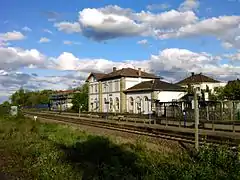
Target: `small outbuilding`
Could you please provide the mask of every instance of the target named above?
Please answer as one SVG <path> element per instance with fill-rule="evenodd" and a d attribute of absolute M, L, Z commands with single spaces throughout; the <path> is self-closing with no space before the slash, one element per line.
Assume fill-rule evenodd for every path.
<path fill-rule="evenodd" d="M 135 113 L 148 114 L 155 110 L 156 101 L 159 102 L 170 102 L 177 101 L 185 95 L 187 94 L 186 89 L 180 86 L 159 80 L 160 79 L 154 79 L 154 80 L 142 82 L 126 90 L 125 91 L 126 96 L 127 100 L 127 112 L 130 113 Z"/>

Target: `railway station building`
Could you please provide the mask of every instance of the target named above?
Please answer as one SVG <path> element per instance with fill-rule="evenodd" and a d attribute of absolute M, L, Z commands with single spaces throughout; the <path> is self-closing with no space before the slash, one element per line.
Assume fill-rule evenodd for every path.
<path fill-rule="evenodd" d="M 162 78 L 146 72 L 142 71 L 140 68 L 136 69 L 128 68 L 117 69 L 114 66 L 112 72 L 107 74 L 99 73 L 90 73 L 86 81 L 89 87 L 89 112 L 102 112 L 125 113 L 148 114 L 153 112 L 156 108 L 156 101 L 167 102 L 171 102 L 176 101 L 182 97 L 187 93 L 185 88 L 178 85 L 166 82 L 162 80 Z"/>

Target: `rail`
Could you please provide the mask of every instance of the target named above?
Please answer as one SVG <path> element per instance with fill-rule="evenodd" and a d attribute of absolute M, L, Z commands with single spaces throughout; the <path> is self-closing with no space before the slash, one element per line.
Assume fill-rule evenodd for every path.
<path fill-rule="evenodd" d="M 140 123 L 138 124 L 127 122 L 122 122 L 111 120 L 102 119 L 98 118 L 96 119 L 81 117 L 70 116 L 57 114 L 48 113 L 26 112 L 24 114 L 30 117 L 37 116 L 41 118 L 59 122 L 72 123 L 70 124 L 81 125 L 93 126 L 95 127 L 114 130 L 124 132 L 132 133 L 140 135 L 148 136 L 183 142 L 190 143 L 194 143 L 194 129 L 189 128 L 169 127 L 159 125 L 149 124 L 144 124 Z M 204 143 L 206 142 L 220 144 L 236 145 L 240 143 L 240 133 L 220 132 L 200 129 L 199 134 L 200 139 L 200 143 Z"/>

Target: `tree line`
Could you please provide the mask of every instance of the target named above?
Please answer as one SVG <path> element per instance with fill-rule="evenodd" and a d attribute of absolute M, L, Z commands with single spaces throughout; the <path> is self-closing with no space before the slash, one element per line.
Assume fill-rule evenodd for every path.
<path fill-rule="evenodd" d="M 37 105 L 45 105 L 50 103 L 50 99 L 49 98 L 51 95 L 56 93 L 57 91 L 50 90 L 34 91 L 29 91 L 22 88 L 21 88 L 11 95 L 9 99 L 10 99 L 11 103 L 7 101 L 4 102 L 0 105 L 5 107 L 7 106 L 14 105 L 22 107 L 33 107 Z M 72 101 L 73 105 L 73 108 L 71 108 L 75 111 L 78 111 L 80 106 L 82 111 L 87 111 L 88 109 L 88 86 L 89 85 L 85 84 L 80 87 L 73 89 L 78 92 L 76 93 L 74 93 Z"/>

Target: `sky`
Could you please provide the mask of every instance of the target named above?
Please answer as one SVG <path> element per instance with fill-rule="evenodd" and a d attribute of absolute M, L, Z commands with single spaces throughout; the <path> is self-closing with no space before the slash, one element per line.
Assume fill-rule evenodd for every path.
<path fill-rule="evenodd" d="M 174 83 L 188 76 L 192 72 L 205 74 L 222 81 L 234 80 L 240 77 L 240 0 L 127 0 L 72 0 L 68 1 L 64 0 L 39 1 L 25 0 L 0 0 L 0 102 L 8 99 L 10 95 L 20 88 L 28 89 L 32 91 L 46 89 L 63 90 L 77 87 L 84 83 L 90 72 L 101 72 L 106 73 L 111 71 L 113 66 L 120 68 L 128 67 L 135 68 L 141 68 L 145 71 L 153 73 L 162 77 L 167 81 Z"/>

